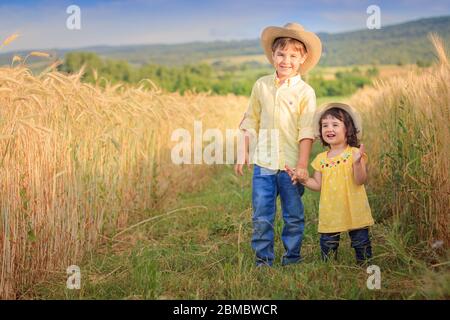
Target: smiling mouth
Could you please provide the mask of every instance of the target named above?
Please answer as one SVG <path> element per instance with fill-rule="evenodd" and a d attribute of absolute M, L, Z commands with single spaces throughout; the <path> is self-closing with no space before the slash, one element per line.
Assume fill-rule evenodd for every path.
<path fill-rule="evenodd" d="M 333 134 L 327 134 L 326 137 L 329 138 L 333 138 L 337 135 Z"/>

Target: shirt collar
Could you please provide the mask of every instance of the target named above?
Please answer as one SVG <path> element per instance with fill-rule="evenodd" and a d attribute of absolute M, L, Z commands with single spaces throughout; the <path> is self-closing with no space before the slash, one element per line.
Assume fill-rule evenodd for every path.
<path fill-rule="evenodd" d="M 300 82 L 301 78 L 300 74 L 298 74 L 292 77 L 287 79 L 283 84 L 285 84 L 289 87 L 293 86 L 299 82 Z M 277 75 L 276 71 L 275 70 L 274 77 L 274 83 L 277 88 L 280 87 L 280 81 Z"/>

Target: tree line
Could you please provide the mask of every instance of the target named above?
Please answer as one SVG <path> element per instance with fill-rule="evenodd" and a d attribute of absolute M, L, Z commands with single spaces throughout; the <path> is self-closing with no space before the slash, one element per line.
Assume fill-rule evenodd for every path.
<path fill-rule="evenodd" d="M 143 79 L 149 79 L 162 88 L 170 92 L 179 92 L 183 95 L 185 91 L 210 92 L 214 94 L 223 95 L 231 93 L 237 95 L 250 95 L 253 84 L 260 77 L 272 72 L 270 68 L 256 62 L 246 62 L 239 64 L 230 65 L 219 63 L 208 64 L 204 63 L 190 64 L 169 67 L 164 65 L 148 64 L 141 66 L 133 66 L 125 60 L 103 59 L 93 52 L 73 52 L 66 55 L 63 63 L 60 67 L 60 71 L 71 73 L 77 72 L 85 65 L 85 70 L 82 81 L 93 83 L 102 78 L 112 83 L 122 82 L 127 83 L 137 83 Z M 363 72 L 356 67 L 349 71 L 340 71 L 335 73 L 335 79 L 329 80 L 318 74 L 309 75 L 306 81 L 315 89 L 317 97 L 349 95 L 353 93 L 359 88 L 371 83 L 371 78 L 378 75 L 378 70 L 375 66 Z"/>

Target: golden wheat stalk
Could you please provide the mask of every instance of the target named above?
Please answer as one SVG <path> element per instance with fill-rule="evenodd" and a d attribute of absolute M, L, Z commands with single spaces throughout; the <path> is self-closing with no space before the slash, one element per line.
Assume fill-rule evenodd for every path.
<path fill-rule="evenodd" d="M 19 37 L 19 34 L 17 33 L 15 33 L 11 35 L 4 40 L 0 46 L 0 48 L 9 44 Z"/>
<path fill-rule="evenodd" d="M 49 58 L 50 56 L 51 55 L 45 52 L 34 51 L 30 52 L 25 58 L 24 57 L 23 64 L 25 64 L 27 60 L 30 56 L 38 57 Z"/>
<path fill-rule="evenodd" d="M 442 39 L 438 34 L 434 33 L 429 33 L 428 37 L 432 43 L 437 55 L 439 63 L 442 65 L 447 66 L 449 65 L 447 53 L 446 52 L 444 43 Z"/>
<path fill-rule="evenodd" d="M 14 55 L 12 60 L 12 64 L 17 61 L 20 61 L 18 62 L 22 61 L 22 58 L 20 56 L 16 55 Z"/>
<path fill-rule="evenodd" d="M 50 54 L 43 52 L 33 51 L 29 53 L 29 56 L 44 57 L 50 57 Z"/>

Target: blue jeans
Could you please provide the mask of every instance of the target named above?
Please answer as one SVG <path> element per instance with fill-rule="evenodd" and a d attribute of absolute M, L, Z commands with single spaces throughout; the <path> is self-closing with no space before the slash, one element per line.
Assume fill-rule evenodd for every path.
<path fill-rule="evenodd" d="M 282 213 L 284 224 L 281 237 L 285 249 L 285 253 L 282 259 L 282 265 L 285 265 L 299 262 L 301 258 L 300 253 L 304 230 L 304 209 L 301 197 L 304 192 L 304 188 L 301 184 L 293 185 L 289 176 L 285 171 L 278 170 L 271 174 L 266 173 L 267 169 L 254 164 L 252 198 L 253 214 L 253 226 L 252 247 L 256 254 L 256 264 L 259 265 L 265 264 L 271 266 L 274 260 L 274 223 L 276 212 L 276 201 L 279 194 L 281 201 Z"/>
<path fill-rule="evenodd" d="M 348 232 L 351 239 L 351 247 L 355 249 L 356 260 L 358 264 L 363 264 L 367 261 L 372 257 L 372 251 L 371 244 L 369 236 L 368 228 L 361 229 L 356 229 Z M 334 255 L 337 260 L 337 252 L 339 245 L 340 233 L 321 233 L 320 242 L 322 259 L 325 261 L 329 259 L 330 254 Z"/>

